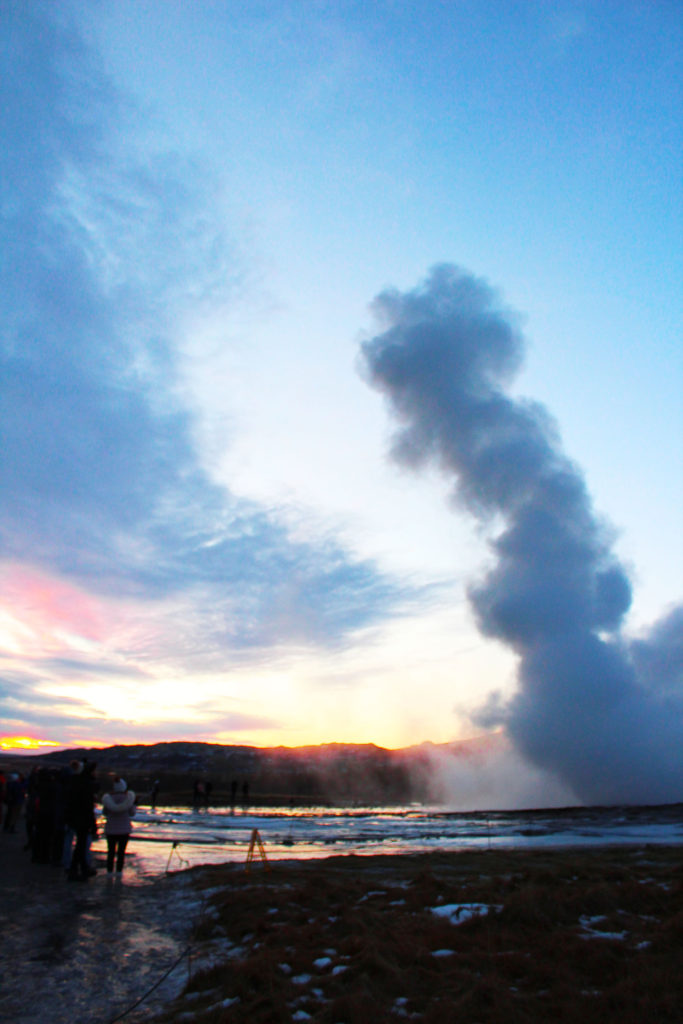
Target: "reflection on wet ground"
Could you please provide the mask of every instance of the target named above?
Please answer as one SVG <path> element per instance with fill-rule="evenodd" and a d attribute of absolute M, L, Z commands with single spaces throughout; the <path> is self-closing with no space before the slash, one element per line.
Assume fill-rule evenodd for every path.
<path fill-rule="evenodd" d="M 657 807 L 576 808 L 520 811 L 450 812 L 440 808 L 414 805 L 399 807 L 276 809 L 251 807 L 248 812 L 232 815 L 227 807 L 196 811 L 181 807 L 138 808 L 134 835 L 134 847 L 139 873 L 157 875 L 167 867 L 176 871 L 183 867 L 230 862 L 244 862 L 253 829 L 257 829 L 271 860 L 310 859 L 339 854 L 388 854 L 458 850 L 619 845 L 644 843 L 683 844 L 683 804 Z"/>
<path fill-rule="evenodd" d="M 683 841 L 683 805 L 660 808 L 569 809 L 565 811 L 495 812 L 463 815 L 426 809 L 323 809 L 285 813 L 256 809 L 234 817 L 220 810 L 199 814 L 180 808 L 140 809 L 122 881 L 109 878 L 103 870 L 104 846 L 101 837 L 94 846 L 100 872 L 86 883 L 68 883 L 60 867 L 33 865 L 23 847 L 23 835 L 0 833 L 0 1020 L 18 1024 L 100 1024 L 143 1024 L 180 992 L 200 961 L 186 955 L 194 922 L 202 915 L 210 890 L 200 891 L 202 864 L 230 862 L 237 871 L 245 861 L 251 835 L 256 828 L 270 860 L 315 859 L 333 854 L 384 854 L 493 849 L 529 849 L 643 844 L 680 846 Z"/>
<path fill-rule="evenodd" d="M 68 883 L 61 867 L 30 864 L 30 856 L 22 849 L 22 836 L 0 834 L 0 1020 L 19 1024 L 81 1024 L 111 1024 L 153 987 L 176 961 L 178 965 L 142 1004 L 124 1017 L 127 1024 L 137 1024 L 150 1018 L 167 1000 L 174 997 L 187 982 L 190 958 L 182 955 L 187 948 L 193 923 L 202 910 L 201 898 L 194 892 L 191 876 L 178 874 L 140 880 L 132 864 L 118 880 L 101 871 L 86 883 Z"/>

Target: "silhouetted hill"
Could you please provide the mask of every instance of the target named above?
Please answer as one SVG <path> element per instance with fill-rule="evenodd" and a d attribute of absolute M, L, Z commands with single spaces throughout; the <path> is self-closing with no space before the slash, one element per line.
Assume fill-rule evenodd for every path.
<path fill-rule="evenodd" d="M 24 772 L 37 763 L 48 766 L 68 765 L 73 759 L 94 761 L 102 784 L 106 786 L 109 773 L 121 773 L 143 799 L 156 779 L 160 782 L 160 800 L 191 802 L 194 782 L 211 783 L 211 801 L 214 805 L 229 804 L 235 788 L 240 798 L 246 783 L 250 802 L 266 804 L 400 804 L 433 799 L 430 765 L 436 751 L 455 753 L 467 744 L 434 745 L 430 743 L 394 751 L 371 744 L 360 745 L 336 743 L 294 748 L 284 747 L 264 748 L 195 742 L 176 741 L 145 745 L 117 745 L 105 748 L 77 748 L 35 756 L 21 756 Z"/>

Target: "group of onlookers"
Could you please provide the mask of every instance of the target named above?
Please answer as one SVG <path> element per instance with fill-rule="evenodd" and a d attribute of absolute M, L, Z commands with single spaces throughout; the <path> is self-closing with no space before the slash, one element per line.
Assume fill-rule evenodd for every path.
<path fill-rule="evenodd" d="M 101 796 L 94 762 L 73 760 L 67 768 L 33 767 L 27 778 L 18 772 L 0 773 L 0 819 L 3 823 L 3 831 L 15 832 L 23 811 L 26 828 L 26 849 L 35 863 L 62 865 L 70 881 L 86 881 L 97 873 L 93 863 L 91 845 L 98 832 L 96 803 L 101 802 L 105 821 L 104 831 L 107 843 L 107 872 L 120 874 L 123 870 L 127 845 L 136 806 L 136 797 L 120 776 L 115 776 L 110 791 Z"/>

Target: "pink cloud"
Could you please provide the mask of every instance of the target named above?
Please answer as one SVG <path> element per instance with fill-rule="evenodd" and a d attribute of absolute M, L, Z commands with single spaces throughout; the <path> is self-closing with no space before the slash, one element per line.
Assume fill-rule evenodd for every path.
<path fill-rule="evenodd" d="M 79 637 L 91 642 L 101 642 L 111 629 L 111 613 L 102 601 L 70 583 L 29 566 L 14 563 L 4 566 L 0 574 L 0 611 L 12 646 L 30 646 L 26 653 L 53 653 L 69 646 L 65 636 Z"/>

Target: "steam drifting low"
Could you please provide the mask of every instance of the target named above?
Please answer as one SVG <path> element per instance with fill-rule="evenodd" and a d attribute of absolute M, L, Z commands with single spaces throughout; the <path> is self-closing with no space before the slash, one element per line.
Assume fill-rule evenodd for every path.
<path fill-rule="evenodd" d="M 483 577 L 470 585 L 468 595 L 481 632 L 510 646 L 519 656 L 517 692 L 508 701 L 496 696 L 476 716 L 483 726 L 503 725 L 518 750 L 533 763 L 556 774 L 583 801 L 593 803 L 653 803 L 683 800 L 683 607 L 677 607 L 636 643 L 621 636 L 620 628 L 631 601 L 630 581 L 613 553 L 610 529 L 595 513 L 581 472 L 563 452 L 556 425 L 543 406 L 505 394 L 523 358 L 523 340 L 514 315 L 507 311 L 487 283 L 451 265 L 435 266 L 424 283 L 410 292 L 386 290 L 372 304 L 382 331 L 361 346 L 369 383 L 384 394 L 399 425 L 391 452 L 397 462 L 416 469 L 433 461 L 453 481 L 456 500 L 479 520 L 499 528 L 490 544 L 496 560 Z"/>

